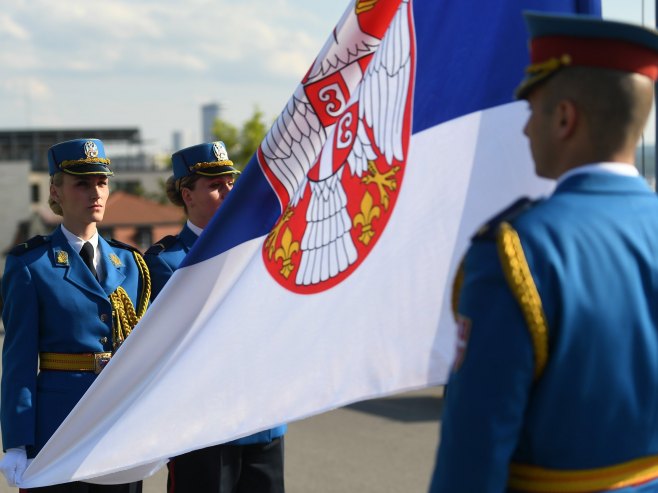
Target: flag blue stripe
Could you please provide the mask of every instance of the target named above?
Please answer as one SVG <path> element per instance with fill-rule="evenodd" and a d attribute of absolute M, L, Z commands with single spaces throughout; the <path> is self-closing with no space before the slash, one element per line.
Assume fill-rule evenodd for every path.
<path fill-rule="evenodd" d="M 442 1 L 414 2 L 414 11 L 418 54 L 413 125 L 414 133 L 467 114 L 513 101 L 513 92 L 524 74 L 524 69 L 528 62 L 527 43 L 527 33 L 522 14 L 524 10 L 586 13 L 601 16 L 600 2 L 592 0 L 533 0 L 520 2 L 484 1 L 479 3 Z"/>
<path fill-rule="evenodd" d="M 182 263 L 181 267 L 191 265 L 208 259 L 251 239 L 265 235 L 269 232 L 280 215 L 281 209 L 277 198 L 261 170 L 254 155 L 237 181 L 235 187 L 222 205 Z"/>

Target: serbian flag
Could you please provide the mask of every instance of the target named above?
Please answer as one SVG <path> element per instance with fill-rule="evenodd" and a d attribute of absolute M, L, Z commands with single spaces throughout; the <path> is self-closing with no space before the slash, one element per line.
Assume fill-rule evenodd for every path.
<path fill-rule="evenodd" d="M 452 276 L 472 234 L 490 216 L 520 196 L 545 194 L 553 184 L 536 179 L 522 128 L 527 115 L 526 103 L 513 101 L 513 92 L 529 59 L 522 10 L 598 12 L 595 6 L 571 0 L 505 0 L 474 2 L 446 0 L 358 0 L 351 3 L 220 210 L 133 333 L 25 473 L 23 488 L 78 480 L 121 482 L 143 478 L 174 455 L 228 441 L 357 401 L 444 383 L 453 357 L 456 336 L 450 305 Z"/>

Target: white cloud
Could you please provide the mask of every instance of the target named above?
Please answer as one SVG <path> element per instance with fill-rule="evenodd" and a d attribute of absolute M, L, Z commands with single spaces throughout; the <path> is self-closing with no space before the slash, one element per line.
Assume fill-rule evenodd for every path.
<path fill-rule="evenodd" d="M 29 32 L 22 26 L 13 19 L 8 14 L 4 14 L 0 13 L 0 33 L 4 34 L 7 36 L 16 40 L 23 41 L 28 40 L 30 36 Z"/>
<path fill-rule="evenodd" d="M 285 0 L 245 0 L 241 1 L 191 0 L 183 2 L 140 0 L 116 0 L 112 2 L 71 0 L 60 0 L 55 3 L 48 0 L 38 0 L 36 8 L 41 14 L 33 17 L 33 5 L 22 2 L 9 9 L 15 16 L 29 20 L 32 37 L 14 21 L 14 31 L 32 39 L 30 43 L 14 44 L 11 53 L 31 54 L 31 67 L 37 69 L 91 73 L 126 71 L 130 72 L 153 71 L 175 72 L 182 70 L 204 71 L 229 63 L 256 64 L 265 68 L 270 75 L 297 78 L 303 74 L 328 32 L 313 37 L 309 35 L 307 22 L 319 22 L 307 12 Z M 4 15 L 0 23 L 12 21 L 10 16 Z M 290 65 L 283 68 L 282 61 Z"/>
<path fill-rule="evenodd" d="M 34 77 L 27 77 L 23 78 L 17 77 L 9 78 L 3 81 L 1 86 L 2 90 L 10 93 L 18 97 L 29 98 L 42 101 L 47 100 L 52 96 L 52 92 L 49 86 L 41 79 Z"/>

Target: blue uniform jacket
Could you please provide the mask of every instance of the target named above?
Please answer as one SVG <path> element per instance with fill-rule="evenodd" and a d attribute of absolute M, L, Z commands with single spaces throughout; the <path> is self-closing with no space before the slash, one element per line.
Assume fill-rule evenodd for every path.
<path fill-rule="evenodd" d="M 120 286 L 124 288 L 136 308 L 144 289 L 138 266 L 131 250 L 110 244 L 99 236 L 99 241 L 105 277 L 100 284 L 93 276 L 78 253 L 72 249 L 61 230 L 57 228 L 52 235 L 31 240 L 23 252 L 8 255 L 2 282 L 4 305 L 2 314 L 5 330 L 2 363 L 2 375 L 0 416 L 4 449 L 27 445 L 28 457 L 34 457 L 69 413 L 97 376 L 92 372 L 56 371 L 38 371 L 39 352 L 76 353 L 112 352 L 112 331 L 113 323 L 112 306 L 108 296 Z"/>
<path fill-rule="evenodd" d="M 548 199 L 522 208 L 494 221 L 475 237 L 463 263 L 463 285 L 458 291 L 458 324 L 462 342 L 447 389 L 439 450 L 430 492 L 477 492 L 530 491 L 538 476 L 552 478 L 558 482 L 544 491 L 586 491 L 557 488 L 581 479 L 598 481 L 589 491 L 606 491 L 606 478 L 619 478 L 611 465 L 647 460 L 655 468 L 658 456 L 658 198 L 641 178 L 607 174 L 586 173 L 569 176 Z M 658 481 L 650 478 L 640 486 L 623 487 L 615 492 L 658 492 Z M 523 273 L 523 259 L 518 256 L 520 246 L 529 270 Z M 533 479 L 524 488 L 523 473 Z M 517 263 L 505 261 L 515 251 Z M 589 479 L 582 471 L 596 469 Z"/>
<path fill-rule="evenodd" d="M 198 237 L 186 224 L 177 236 L 165 237 L 145 252 L 145 259 L 150 271 L 152 280 L 152 300 L 154 300 L 173 273 L 178 267 Z M 227 444 L 242 445 L 261 443 L 269 443 L 274 439 L 281 436 L 286 432 L 287 426 L 283 425 L 229 442 Z"/>

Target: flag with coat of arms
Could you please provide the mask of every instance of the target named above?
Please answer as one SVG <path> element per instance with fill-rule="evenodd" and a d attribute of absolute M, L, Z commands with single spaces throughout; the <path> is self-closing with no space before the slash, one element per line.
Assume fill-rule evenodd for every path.
<path fill-rule="evenodd" d="M 221 208 L 128 340 L 26 471 L 22 488 L 82 480 L 107 484 L 144 478 L 177 454 L 221 443 L 361 400 L 444 383 L 453 357 L 456 331 L 450 304 L 451 280 L 471 235 L 488 217 L 521 195 L 537 196 L 550 190 L 552 183 L 536 179 L 522 132 L 527 105 L 513 100 L 513 91 L 528 60 L 522 10 L 599 13 L 594 0 L 503 0 L 492 2 L 457 2 L 446 0 L 353 0 Z"/>

